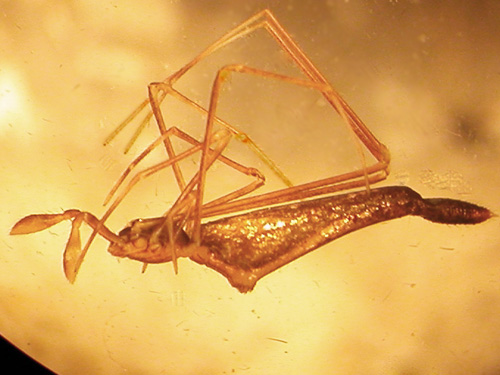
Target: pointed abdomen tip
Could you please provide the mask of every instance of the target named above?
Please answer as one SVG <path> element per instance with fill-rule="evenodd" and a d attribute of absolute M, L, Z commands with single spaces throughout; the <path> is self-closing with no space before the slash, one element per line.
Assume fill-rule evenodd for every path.
<path fill-rule="evenodd" d="M 489 209 L 468 202 L 451 199 L 439 199 L 424 199 L 425 205 L 421 216 L 428 220 L 439 223 L 448 224 L 479 224 L 495 216 Z"/>

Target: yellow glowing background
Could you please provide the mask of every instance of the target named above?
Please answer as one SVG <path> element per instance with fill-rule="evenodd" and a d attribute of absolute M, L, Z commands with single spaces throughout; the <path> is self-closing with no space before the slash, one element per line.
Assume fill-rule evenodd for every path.
<path fill-rule="evenodd" d="M 99 238 L 92 247 L 73 286 L 66 281 L 62 271 L 62 252 L 70 229 L 67 222 L 35 235 L 10 237 L 7 232 L 18 219 L 30 213 L 52 213 L 73 207 L 102 215 L 102 200 L 132 156 L 120 153 L 129 135 L 122 136 L 109 147 L 101 146 L 105 136 L 145 97 L 147 83 L 164 79 L 231 28 L 268 6 L 317 66 L 392 153 L 391 175 L 384 185 L 407 184 L 425 196 L 439 196 L 469 200 L 499 213 L 500 159 L 500 3 L 496 1 L 457 2 L 393 1 L 147 1 L 0 1 L 0 136 L 2 141 L 0 239 L 0 333 L 25 352 L 59 374 L 430 374 L 492 374 L 500 372 L 500 229 L 497 217 L 477 227 L 459 227 L 431 224 L 419 218 L 406 218 L 364 229 L 330 244 L 262 279 L 252 293 L 242 296 L 221 275 L 187 260 L 180 260 L 180 275 L 174 275 L 170 264 L 150 266 L 145 274 L 140 273 L 141 264 L 125 260 L 119 262 L 106 252 L 107 243 Z M 329 147 L 342 155 L 350 140 L 319 144 L 327 138 L 317 123 L 325 110 L 315 96 L 295 100 L 293 91 L 275 84 L 271 97 L 254 104 L 255 84 L 249 79 L 234 80 L 234 92 L 224 97 L 223 111 L 238 122 L 253 121 L 246 129 L 294 180 L 309 180 L 330 170 Z M 163 174 L 147 181 L 108 223 L 117 232 L 131 219 L 162 213 L 179 192 Z M 280 67 L 283 58 L 267 37 L 260 35 L 243 39 L 210 62 L 214 66 L 237 61 Z M 213 70 L 205 74 L 202 67 L 180 86 L 206 104 Z M 136 153 L 157 134 L 152 125 L 132 151 Z M 352 162 L 335 159 L 337 168 Z M 212 189 L 224 189 L 212 180 Z"/>

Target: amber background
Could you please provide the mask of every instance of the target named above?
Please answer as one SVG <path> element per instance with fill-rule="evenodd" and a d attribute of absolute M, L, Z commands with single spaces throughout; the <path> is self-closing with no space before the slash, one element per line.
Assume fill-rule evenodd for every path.
<path fill-rule="evenodd" d="M 61 256 L 69 227 L 65 223 L 39 234 L 10 238 L 7 233 L 14 222 L 26 214 L 54 212 L 75 207 L 102 214 L 102 199 L 130 158 L 120 154 L 126 137 L 106 149 L 100 144 L 108 132 L 144 97 L 146 83 L 164 78 L 225 32 L 264 7 L 270 7 L 294 38 L 393 154 L 392 174 L 384 184 L 407 184 L 427 196 L 445 196 L 475 201 L 498 213 L 500 121 L 500 4 L 496 1 L 209 1 L 140 1 L 0 1 L 0 136 L 2 140 L 0 240 L 0 333 L 17 346 L 59 374 L 120 373 L 192 374 L 196 373 L 287 374 L 496 374 L 500 372 L 500 270 L 498 218 L 477 227 L 438 226 L 412 217 L 368 228 L 336 241 L 263 279 L 252 294 L 240 295 L 220 275 L 186 260 L 180 263 L 181 273 L 175 277 L 169 265 L 152 266 L 143 276 L 137 263 L 116 260 L 106 252 L 106 242 L 96 241 L 83 266 L 76 285 L 69 285 L 62 275 Z M 275 146 L 268 152 L 299 179 L 327 167 L 325 146 L 303 141 L 304 148 L 282 145 L 282 121 L 246 130 Z M 177 193 L 159 177 L 142 190 L 109 224 L 117 231 L 129 220 L 167 207 Z M 244 59 L 275 58 L 271 52 L 258 54 L 260 38 L 248 38 L 234 50 L 235 55 Z M 285 99 L 275 117 L 287 116 L 287 108 L 303 109 L 306 116 L 315 106 L 289 104 L 287 91 L 274 94 Z M 287 139 L 301 142 L 316 127 L 299 128 L 289 125 Z M 186 86 L 206 100 L 208 89 L 191 80 Z M 260 111 L 253 111 L 249 88 L 249 117 L 259 119 Z M 153 127 L 141 142 L 147 143 L 155 132 Z M 310 147 L 321 153 L 308 159 Z"/>

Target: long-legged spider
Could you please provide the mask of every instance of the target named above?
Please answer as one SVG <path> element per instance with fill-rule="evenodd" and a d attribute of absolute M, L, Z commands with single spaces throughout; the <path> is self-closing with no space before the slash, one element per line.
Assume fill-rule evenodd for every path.
<path fill-rule="evenodd" d="M 390 158 L 387 148 L 379 142 L 348 105 L 331 86 L 278 22 L 269 10 L 264 10 L 246 21 L 222 37 L 178 71 L 163 81 L 149 85 L 149 96 L 107 139 L 106 144 L 150 103 L 151 110 L 131 141 L 132 143 L 152 115 L 159 127 L 160 136 L 130 163 L 106 198 L 107 204 L 115 197 L 102 218 L 98 219 L 90 213 L 77 210 L 68 210 L 60 214 L 34 214 L 21 219 L 11 230 L 11 234 L 31 233 L 48 228 L 64 220 L 72 220 L 72 228 L 63 257 L 65 274 L 70 282 L 74 282 L 87 250 L 98 233 L 110 242 L 108 252 L 119 257 L 127 257 L 147 264 L 172 261 L 177 273 L 177 257 L 186 257 L 212 268 L 226 276 L 231 284 L 242 292 L 251 291 L 260 278 L 299 257 L 347 233 L 378 222 L 409 215 L 418 215 L 435 222 L 454 224 L 472 224 L 481 222 L 492 216 L 490 210 L 465 202 L 447 199 L 424 199 L 410 188 L 398 187 L 371 189 L 369 185 L 387 178 Z M 351 172 L 293 186 L 275 164 L 255 144 L 248 136 L 217 116 L 217 108 L 220 92 L 229 75 L 239 73 L 277 80 L 317 90 L 342 118 L 362 145 L 372 154 L 377 162 L 368 166 L 362 157 L 362 167 Z M 173 84 L 201 60 L 226 45 L 260 28 L 265 29 L 302 72 L 304 77 L 292 77 L 240 64 L 227 65 L 219 69 L 214 79 L 208 110 L 175 89 Z M 181 192 L 172 207 L 161 217 L 135 220 L 117 235 L 105 226 L 105 221 L 138 182 L 163 169 L 171 167 Z M 175 127 L 167 127 L 159 106 L 168 94 L 207 115 L 203 141 L 198 141 L 185 132 Z M 223 154 L 229 141 L 233 136 L 250 145 L 259 156 L 288 187 L 259 195 L 249 195 L 264 183 L 264 176 L 258 170 L 244 166 Z M 253 182 L 209 202 L 204 202 L 204 196 L 207 172 L 217 160 L 244 174 L 255 177 Z M 126 186 L 119 190 L 136 166 L 158 146 L 164 146 L 167 155 L 166 159 L 133 175 Z M 200 153 L 199 169 L 187 183 L 178 162 L 196 153 Z M 94 229 L 85 246 L 81 249 L 80 228 L 83 221 Z M 362 192 L 304 200 L 304 199 L 365 186 Z M 176 154 L 172 142 L 173 135 L 190 145 L 184 152 Z M 254 209 L 262 209 L 203 223 L 202 219 Z M 281 203 L 285 205 L 269 207 Z"/>

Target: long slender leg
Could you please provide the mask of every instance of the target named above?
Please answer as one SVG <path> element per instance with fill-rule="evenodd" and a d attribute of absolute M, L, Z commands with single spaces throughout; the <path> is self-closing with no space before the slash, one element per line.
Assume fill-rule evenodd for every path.
<path fill-rule="evenodd" d="M 193 101 L 176 91 L 172 85 L 181 77 L 195 65 L 204 58 L 233 41 L 242 37 L 252 32 L 257 28 L 266 27 L 266 23 L 262 20 L 269 16 L 269 11 L 262 11 L 241 24 L 215 42 L 178 71 L 167 78 L 162 82 L 149 84 L 149 99 L 144 101 L 109 135 L 105 142 L 106 145 L 146 107 L 148 100 L 151 105 L 151 109 L 157 120 L 157 124 L 162 135 L 168 130 L 161 118 L 161 112 L 159 106 L 166 96 L 172 94 L 179 99 L 202 111 L 208 112 Z M 236 139 L 248 145 L 249 148 L 256 153 L 278 178 L 280 178 L 288 187 L 293 185 L 284 174 L 266 154 L 244 133 L 224 121 L 221 121 L 229 130 L 235 134 Z M 127 151 L 140 132 L 152 116 L 149 112 L 141 123 L 137 131 L 127 146 Z M 174 172 L 179 185 L 182 191 L 181 173 L 174 164 Z M 165 147 L 168 155 L 171 157 L 171 146 L 167 140 L 165 140 Z"/>
<path fill-rule="evenodd" d="M 264 10 L 246 21 L 236 28 L 229 32 L 197 56 L 192 61 L 160 83 L 154 83 L 150 85 L 150 102 L 161 132 L 166 132 L 166 127 L 162 118 L 159 105 L 166 96 L 171 94 L 199 109 L 202 108 L 175 90 L 172 85 L 195 65 L 204 58 L 233 41 L 260 28 L 267 30 L 277 43 L 290 57 L 311 82 L 311 84 L 324 85 L 328 88 L 321 91 L 326 99 L 350 127 L 356 136 L 366 147 L 378 161 L 372 168 L 365 166 L 363 161 L 363 171 L 371 170 L 381 178 L 388 173 L 388 167 L 390 160 L 389 151 L 373 135 L 336 91 L 330 86 L 326 80 L 279 23 L 269 10 Z M 207 129 L 211 127 L 210 123 L 219 120 L 209 109 L 209 116 L 213 118 L 207 121 Z M 212 93 L 210 105 L 213 109 L 213 98 L 219 95 Z M 370 180 L 366 175 L 364 180 L 367 187 Z M 270 77 L 272 73 L 268 72 L 262 75 Z M 242 138 L 247 139 L 245 134 L 240 132 Z M 171 157 L 171 154 L 168 150 L 169 146 L 166 144 L 167 151 Z M 288 80 L 294 80 L 290 76 Z"/>
<path fill-rule="evenodd" d="M 326 99 L 337 111 L 340 115 L 346 119 L 356 135 L 374 156 L 378 161 L 388 165 L 390 160 L 389 152 L 386 147 L 375 138 L 375 137 L 338 93 L 332 88 L 324 77 L 295 42 L 293 40 L 270 11 L 266 9 L 252 17 L 225 35 L 197 56 L 189 63 L 163 81 L 171 85 L 181 77 L 202 59 L 235 40 L 240 38 L 250 33 L 259 28 L 265 28 L 279 45 L 291 58 L 308 78 L 315 82 L 326 84 L 330 86 L 330 91 L 322 93 Z"/>
<path fill-rule="evenodd" d="M 202 144 L 186 133 L 177 128 L 172 127 L 161 137 L 156 140 L 150 145 L 137 157 L 133 160 L 115 183 L 115 184 L 108 194 L 103 205 L 107 205 L 128 176 L 139 163 L 160 144 L 168 137 L 175 136 L 184 141 L 196 147 L 201 147 Z M 220 154 L 217 159 L 221 162 L 245 175 L 255 177 L 256 180 L 245 186 L 217 199 L 214 203 L 221 203 L 226 202 L 247 194 L 256 189 L 264 183 L 264 176 L 256 169 L 246 167 L 235 161 Z M 170 159 L 174 159 L 177 155 L 173 153 Z M 186 187 L 184 183 L 183 192 Z"/>
<path fill-rule="evenodd" d="M 201 149 L 201 145 L 199 145 L 191 148 L 178 155 L 173 158 L 170 158 L 163 162 L 154 165 L 136 174 L 130 181 L 126 187 L 115 199 L 101 218 L 88 239 L 81 253 L 80 258 L 82 261 L 93 240 L 111 214 L 118 206 L 132 188 L 135 185 L 140 181 L 159 171 L 169 167 L 174 163 L 176 163 L 184 158 L 188 157 Z M 154 148 L 148 148 L 150 152 Z M 158 140 L 153 143 L 159 144 Z M 158 139 L 162 140 L 163 136 Z M 164 135 L 168 136 L 169 134 Z"/>
<path fill-rule="evenodd" d="M 126 146 L 125 153 L 127 152 L 135 141 L 142 130 L 154 114 L 161 134 L 165 134 L 170 128 L 167 128 L 161 112 L 160 105 L 166 96 L 170 95 L 182 102 L 190 106 L 204 115 L 208 115 L 208 111 L 204 108 L 175 89 L 169 84 L 162 82 L 155 82 L 148 85 L 149 98 L 141 103 L 106 139 L 104 143 L 106 145 L 110 143 L 116 136 L 122 130 L 144 109 L 149 101 L 152 110 L 147 113 L 134 134 Z M 255 153 L 286 186 L 293 186 L 293 184 L 272 160 L 247 134 L 240 131 L 235 127 L 222 119 L 216 117 L 215 121 L 233 134 L 235 139 L 241 142 L 249 147 L 251 151 Z M 184 188 L 185 184 L 180 168 L 174 163 L 173 168 L 176 180 L 181 190 Z M 164 143 L 167 154 L 171 159 L 173 156 L 173 148 L 169 139 L 165 138 Z"/>
<path fill-rule="evenodd" d="M 230 212 L 229 207 L 235 210 L 239 210 L 296 199 L 300 199 L 327 193 L 362 186 L 368 186 L 372 183 L 384 179 L 386 175 L 385 160 L 380 161 L 373 166 L 367 167 L 363 159 L 361 168 L 356 171 L 293 187 L 258 196 L 237 200 L 223 202 L 217 201 L 204 204 L 203 199 L 206 173 L 208 169 L 206 163 L 208 152 L 208 142 L 204 142 L 200 164 L 200 178 L 196 201 L 194 229 L 194 238 L 199 238 L 201 218 L 224 212 Z M 266 78 L 284 81 L 295 85 L 312 88 L 318 90 L 325 96 L 331 92 L 331 86 L 325 83 L 287 76 L 239 64 L 225 66 L 219 70 L 213 83 L 205 135 L 206 140 L 212 134 L 216 116 L 217 107 L 222 86 L 232 72 L 255 75 Z M 349 121 L 348 114 L 337 101 L 339 112 L 347 123 Z"/>
<path fill-rule="evenodd" d="M 105 146 L 112 142 L 113 139 L 130 123 L 136 118 L 147 105 L 149 102 L 148 98 L 142 102 L 114 129 L 106 138 L 103 143 Z M 125 149 L 124 153 L 128 153 L 129 150 L 139 135 L 142 131 L 146 123 L 148 122 L 152 115 L 152 112 L 149 112 L 145 119 L 141 123 L 139 127 L 132 138 L 128 143 Z"/>
<path fill-rule="evenodd" d="M 148 87 L 151 106 L 161 134 L 163 134 L 167 131 L 167 127 L 163 118 L 162 112 L 159 106 L 161 102 L 166 95 L 170 95 L 208 117 L 209 111 L 178 91 L 169 84 L 162 82 L 156 83 L 151 83 Z M 233 134 L 235 139 L 244 144 L 262 160 L 264 164 L 268 166 L 271 171 L 287 186 L 293 186 L 293 184 L 272 160 L 247 134 L 242 132 L 232 125 L 219 117 L 215 116 L 213 121 L 226 129 Z M 171 158 L 170 145 L 165 142 L 165 146 L 168 154 Z M 178 180 L 182 178 L 180 170 Z"/>
<path fill-rule="evenodd" d="M 82 260 L 96 235 L 107 219 L 136 184 L 142 180 L 162 170 L 171 166 L 201 150 L 208 144 L 210 156 L 208 160 L 208 169 L 217 159 L 238 171 L 257 178 L 254 182 L 249 184 L 245 187 L 229 194 L 231 197 L 235 195 L 240 196 L 254 190 L 263 183 L 263 177 L 257 171 L 252 168 L 247 168 L 226 157 L 222 157 L 221 154 L 227 145 L 230 139 L 230 135 L 226 130 L 215 134 L 204 143 L 199 143 L 187 134 L 175 128 L 171 128 L 167 133 L 160 137 L 142 152 L 129 166 L 115 185 L 106 199 L 106 203 L 115 195 L 119 187 L 128 175 L 137 165 L 142 160 L 156 147 L 162 143 L 165 138 L 175 135 L 184 140 L 192 144 L 192 147 L 177 155 L 173 154 L 173 157 L 149 167 L 135 174 L 126 187 L 118 195 L 94 228 L 94 229 L 81 253 L 80 258 Z M 172 207 L 166 214 L 165 225 L 169 225 L 168 220 L 174 221 L 179 221 L 177 215 L 181 212 L 190 212 L 184 208 L 190 201 L 189 196 L 196 188 L 199 189 L 200 172 L 197 172 L 194 176 L 184 188 L 177 200 Z M 191 214 L 187 217 L 182 219 L 183 222 L 192 221 Z M 175 233 L 169 233 L 173 238 Z M 226 201 L 223 197 L 219 200 Z M 161 231 L 160 225 L 157 232 Z M 199 221 L 199 218 L 193 221 Z"/>

